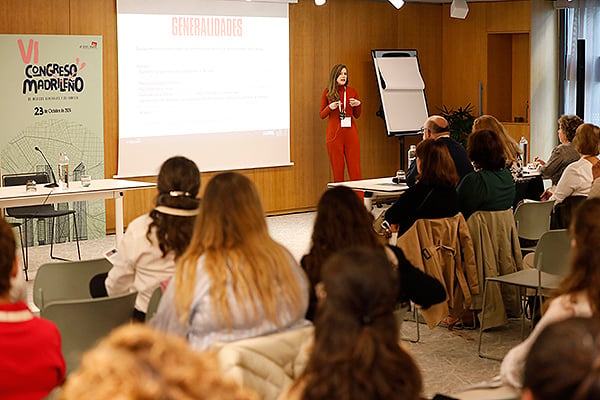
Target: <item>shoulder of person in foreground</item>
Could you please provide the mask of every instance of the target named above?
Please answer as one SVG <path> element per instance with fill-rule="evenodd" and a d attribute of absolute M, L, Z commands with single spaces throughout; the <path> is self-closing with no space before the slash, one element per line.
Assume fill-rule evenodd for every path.
<path fill-rule="evenodd" d="M 582 316 L 587 317 L 591 316 L 591 310 L 584 294 L 566 294 L 558 297 L 552 300 L 548 308 L 529 336 L 522 342 L 510 350 L 504 358 L 501 364 L 500 372 L 503 382 L 517 388 L 521 388 L 522 384 L 523 371 L 525 360 L 530 349 L 536 339 L 546 326 L 559 321 L 575 316 Z"/>

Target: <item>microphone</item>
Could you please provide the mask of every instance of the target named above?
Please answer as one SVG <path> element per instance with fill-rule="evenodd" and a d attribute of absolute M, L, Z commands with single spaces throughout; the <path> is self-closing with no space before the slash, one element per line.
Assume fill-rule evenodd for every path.
<path fill-rule="evenodd" d="M 53 182 L 44 185 L 45 187 L 52 188 L 58 187 L 58 186 L 54 172 L 52 167 L 48 160 L 42 151 L 37 145 L 33 148 L 40 153 L 44 159 L 47 165 L 50 169 L 53 181 Z"/>

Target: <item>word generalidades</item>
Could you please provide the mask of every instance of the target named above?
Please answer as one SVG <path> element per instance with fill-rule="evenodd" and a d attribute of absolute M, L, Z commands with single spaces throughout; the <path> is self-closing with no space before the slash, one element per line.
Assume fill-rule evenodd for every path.
<path fill-rule="evenodd" d="M 243 32 L 242 27 L 242 18 L 225 18 L 203 17 L 172 17 L 172 32 L 173 36 L 207 36 L 211 37 L 216 36 L 242 36 Z"/>

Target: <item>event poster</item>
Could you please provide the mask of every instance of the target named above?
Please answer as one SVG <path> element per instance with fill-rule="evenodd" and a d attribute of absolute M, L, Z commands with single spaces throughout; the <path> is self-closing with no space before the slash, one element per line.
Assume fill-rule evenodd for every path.
<path fill-rule="evenodd" d="M 80 185 L 80 175 L 91 175 L 93 179 L 104 179 L 103 110 L 102 81 L 102 36 L 52 35 L 20 35 L 0 35 L 0 84 L 2 88 L 0 99 L 0 167 L 2 175 L 36 171 L 50 171 L 43 157 L 43 153 L 56 173 L 59 154 L 64 151 L 69 159 L 70 185 Z M 79 236 L 83 239 L 102 237 L 105 233 L 105 218 L 104 201 L 70 203 L 77 212 Z M 57 242 L 73 240 L 72 219 L 58 222 Z M 41 220 L 33 223 L 35 236 L 29 244 L 47 244 L 49 232 Z"/>

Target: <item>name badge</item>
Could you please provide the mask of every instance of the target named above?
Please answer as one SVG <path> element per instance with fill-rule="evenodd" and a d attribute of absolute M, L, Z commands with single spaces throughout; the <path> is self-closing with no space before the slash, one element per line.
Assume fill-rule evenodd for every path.
<path fill-rule="evenodd" d="M 351 117 L 346 117 L 341 120 L 341 127 L 343 128 L 347 128 L 351 127 Z"/>

